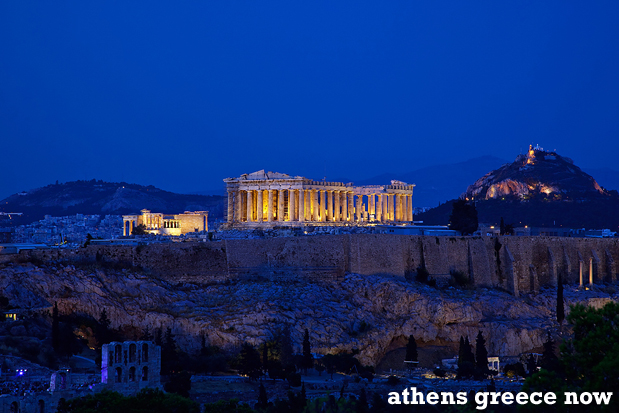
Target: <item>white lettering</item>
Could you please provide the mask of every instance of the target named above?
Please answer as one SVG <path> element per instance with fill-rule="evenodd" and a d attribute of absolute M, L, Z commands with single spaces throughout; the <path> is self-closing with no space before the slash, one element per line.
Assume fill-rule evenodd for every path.
<path fill-rule="evenodd" d="M 410 403 L 408 399 L 409 393 L 408 389 L 405 388 L 402 392 L 403 399 L 402 397 L 403 404 L 410 404 Z"/>
<path fill-rule="evenodd" d="M 535 405 L 538 405 L 542 403 L 542 393 L 540 392 L 533 392 L 530 397 L 530 402 Z M 538 398 L 539 396 L 539 400 Z"/>
<path fill-rule="evenodd" d="M 453 393 L 451 392 L 441 392 L 442 398 L 441 404 L 449 404 L 451 405 L 456 404 Z M 449 400 L 446 399 L 450 398 L 449 399 Z"/>
<path fill-rule="evenodd" d="M 519 392 L 516 396 L 516 402 L 519 404 L 527 404 L 528 402 L 528 394 L 523 392 Z"/>
<path fill-rule="evenodd" d="M 423 393 L 417 391 L 416 387 L 411 387 L 412 392 L 411 403 L 412 404 L 425 404 L 424 397 Z"/>
<path fill-rule="evenodd" d="M 431 392 L 427 394 L 426 399 L 427 403 L 433 405 L 437 404 L 438 402 L 439 396 L 438 394 L 434 392 Z"/>
<path fill-rule="evenodd" d="M 395 392 L 390 392 L 388 396 L 388 403 L 393 405 L 394 404 L 401 404 L 400 397 L 399 393 Z"/>
<path fill-rule="evenodd" d="M 553 392 L 549 392 L 544 395 L 544 400 L 545 404 L 552 405 L 556 403 L 556 396 Z"/>
<path fill-rule="evenodd" d="M 612 396 L 613 392 L 601 392 L 603 393 L 597 392 L 593 392 L 593 397 L 594 395 L 597 404 L 599 405 L 603 403 L 606 405 L 608 405 Z"/>
<path fill-rule="evenodd" d="M 467 393 L 465 392 L 458 392 L 456 396 L 458 401 L 457 404 L 461 404 L 459 405 L 465 404 L 468 402 Z"/>
<path fill-rule="evenodd" d="M 580 403 L 587 405 L 591 403 L 593 399 L 592 395 L 588 392 L 582 392 L 580 396 Z"/>
<path fill-rule="evenodd" d="M 510 405 L 514 402 L 513 401 L 514 397 L 512 393 L 508 392 L 505 393 L 504 392 L 501 399 L 503 404 Z"/>
<path fill-rule="evenodd" d="M 565 395 L 565 404 L 579 404 L 578 400 L 578 396 L 576 392 L 566 392 Z"/>
<path fill-rule="evenodd" d="M 475 400 L 478 406 L 477 405 L 476 409 L 481 410 L 485 410 L 487 406 L 487 400 L 488 392 L 477 392 L 475 396 Z"/>

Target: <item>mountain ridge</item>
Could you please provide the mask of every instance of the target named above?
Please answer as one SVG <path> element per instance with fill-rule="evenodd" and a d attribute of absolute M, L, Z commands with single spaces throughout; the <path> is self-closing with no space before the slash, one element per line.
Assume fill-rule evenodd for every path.
<path fill-rule="evenodd" d="M 14 194 L 0 201 L 0 212 L 22 212 L 22 217 L 14 224 L 26 224 L 41 219 L 46 215 L 61 216 L 79 214 L 113 214 L 118 215 L 136 213 L 142 209 L 150 209 L 154 211 L 168 213 L 178 213 L 188 210 L 208 210 L 215 218 L 223 215 L 223 197 L 215 195 L 208 196 L 179 194 L 159 189 L 151 185 L 147 186 L 122 182 L 107 182 L 95 179 L 88 181 L 74 181 L 53 184 Z"/>

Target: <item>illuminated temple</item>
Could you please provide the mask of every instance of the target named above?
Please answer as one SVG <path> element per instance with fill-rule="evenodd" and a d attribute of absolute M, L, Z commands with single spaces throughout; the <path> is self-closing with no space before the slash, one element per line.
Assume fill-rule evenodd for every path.
<path fill-rule="evenodd" d="M 177 214 L 173 215 L 160 213 L 154 213 L 146 209 L 142 209 L 139 215 L 123 215 L 123 236 L 131 235 L 135 227 L 139 225 L 143 226 L 146 233 L 153 234 L 177 236 L 191 232 L 208 231 L 208 211 L 186 211 L 181 214 Z"/>
<path fill-rule="evenodd" d="M 316 181 L 302 177 L 261 170 L 250 174 L 244 174 L 237 178 L 224 178 L 227 188 L 227 226 L 238 228 L 253 228 L 279 226 L 295 226 L 314 225 L 318 226 L 363 225 L 410 222 L 413 220 L 412 197 L 414 185 L 394 180 L 388 185 L 355 186 L 351 183 Z"/>

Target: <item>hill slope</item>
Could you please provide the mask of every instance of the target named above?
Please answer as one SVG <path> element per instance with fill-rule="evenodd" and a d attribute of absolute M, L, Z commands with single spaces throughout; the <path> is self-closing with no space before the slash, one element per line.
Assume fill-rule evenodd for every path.
<path fill-rule="evenodd" d="M 594 178 L 584 172 L 569 159 L 554 152 L 547 152 L 540 148 L 531 148 L 526 155 L 519 155 L 514 162 L 487 173 L 468 187 L 460 197 L 475 201 L 480 223 L 498 224 L 503 216 L 507 224 L 536 226 L 557 226 L 592 229 L 609 228 L 615 232 L 619 227 L 619 218 L 616 213 L 619 208 L 619 196 L 616 190 L 609 191 L 601 187 Z M 425 224 L 448 224 L 453 202 L 449 202 L 417 216 L 414 220 L 423 220 Z"/>
<path fill-rule="evenodd" d="M 549 152 L 539 148 L 530 148 L 527 155 L 519 155 L 513 163 L 504 165 L 500 168 L 492 171 L 477 180 L 474 184 L 469 186 L 463 196 L 472 199 L 494 199 L 507 197 L 525 199 L 537 196 L 547 196 L 555 200 L 574 199 L 588 199 L 610 194 L 589 175 L 584 172 L 569 159 L 554 152 Z"/>
<path fill-rule="evenodd" d="M 0 212 L 20 212 L 24 214 L 18 223 L 23 224 L 42 219 L 44 215 L 61 216 L 77 214 L 120 214 L 135 213 L 144 208 L 159 212 L 172 213 L 177 213 L 189 210 L 209 210 L 214 217 L 222 216 L 223 197 L 219 196 L 192 195 L 178 194 L 166 191 L 150 186 L 125 183 L 113 183 L 93 180 L 89 181 L 74 181 L 61 184 L 54 184 L 9 196 L 0 202 Z"/>

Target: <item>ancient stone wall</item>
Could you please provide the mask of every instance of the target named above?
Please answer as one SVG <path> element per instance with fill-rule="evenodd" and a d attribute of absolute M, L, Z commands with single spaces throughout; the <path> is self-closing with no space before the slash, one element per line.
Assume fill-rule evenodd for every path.
<path fill-rule="evenodd" d="M 259 277 L 281 281 L 286 280 L 292 281 L 306 278 L 318 280 L 336 280 L 347 272 L 369 275 L 381 274 L 399 277 L 413 276 L 418 267 L 425 266 L 433 278 L 449 278 L 450 271 L 460 271 L 468 275 L 475 285 L 502 288 L 517 295 L 521 292 L 538 291 L 540 287 L 556 285 L 559 274 L 568 283 L 581 283 L 588 285 L 590 278 L 595 283 L 616 281 L 619 256 L 619 240 L 551 237 L 446 237 L 381 234 L 354 234 L 258 239 L 230 240 L 206 243 L 155 244 L 144 246 L 91 246 L 74 250 L 45 250 L 23 251 L 21 259 L 59 260 L 138 267 L 151 274 L 173 282 L 212 282 Z"/>

